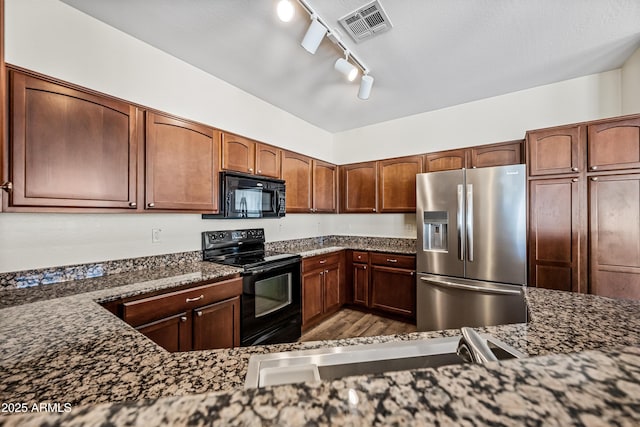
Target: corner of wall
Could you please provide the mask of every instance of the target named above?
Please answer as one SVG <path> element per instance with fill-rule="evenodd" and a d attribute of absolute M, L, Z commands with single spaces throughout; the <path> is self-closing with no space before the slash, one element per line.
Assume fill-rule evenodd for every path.
<path fill-rule="evenodd" d="M 640 113 L 640 47 L 626 60 L 621 69 L 621 108 L 622 114 L 629 114 Z"/>

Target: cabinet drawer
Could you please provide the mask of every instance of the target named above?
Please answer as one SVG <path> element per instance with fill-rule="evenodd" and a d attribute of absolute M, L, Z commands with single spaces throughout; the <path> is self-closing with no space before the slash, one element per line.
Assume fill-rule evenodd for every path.
<path fill-rule="evenodd" d="M 137 326 L 178 313 L 200 307 L 240 295 L 242 292 L 242 278 L 238 278 L 204 285 L 179 291 L 162 294 L 133 301 L 127 302 L 123 304 L 123 320 L 133 326 Z"/>
<path fill-rule="evenodd" d="M 339 263 L 340 253 L 330 253 L 332 254 L 321 255 L 303 259 L 302 262 L 302 271 L 305 272 L 313 270 L 317 268 L 321 268 L 333 264 Z"/>
<path fill-rule="evenodd" d="M 400 255 L 387 253 L 371 253 L 371 263 L 376 265 L 391 266 L 400 268 L 415 269 L 415 257 L 413 256 Z"/>
<path fill-rule="evenodd" d="M 368 263 L 369 259 L 369 254 L 368 252 L 360 251 L 353 251 L 352 256 L 352 260 L 353 262 L 362 263 Z"/>

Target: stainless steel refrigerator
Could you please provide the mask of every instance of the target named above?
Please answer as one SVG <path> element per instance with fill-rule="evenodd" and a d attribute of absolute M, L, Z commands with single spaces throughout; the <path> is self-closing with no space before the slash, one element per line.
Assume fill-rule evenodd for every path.
<path fill-rule="evenodd" d="M 526 174 L 525 165 L 504 166 L 417 174 L 417 292 L 417 326 L 419 331 L 459 328 L 465 326 L 474 327 L 526 321 L 526 308 L 522 288 L 526 283 Z"/>

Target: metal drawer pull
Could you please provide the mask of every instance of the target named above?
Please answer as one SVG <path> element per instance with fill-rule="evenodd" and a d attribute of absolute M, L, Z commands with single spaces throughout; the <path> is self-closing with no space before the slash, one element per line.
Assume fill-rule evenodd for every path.
<path fill-rule="evenodd" d="M 319 263 L 321 264 L 325 264 L 327 262 L 326 258 L 325 260 L 320 260 Z"/>
<path fill-rule="evenodd" d="M 204 314 L 203 313 L 202 311 L 199 311 L 195 313 L 198 315 L 196 316 L 200 317 Z"/>
<path fill-rule="evenodd" d="M 185 322 L 187 321 L 187 317 L 185 316 L 181 316 L 180 319 L 181 322 Z"/>
<path fill-rule="evenodd" d="M 204 295 L 200 295 L 199 297 L 191 298 L 186 298 L 186 301 L 187 303 L 196 301 L 200 300 L 204 298 Z"/>
<path fill-rule="evenodd" d="M 396 263 L 399 261 L 396 259 L 386 259 L 387 262 Z"/>
<path fill-rule="evenodd" d="M 450 282 L 441 280 L 428 279 L 420 276 L 420 280 L 421 280 L 430 284 L 443 287 L 454 288 L 473 291 L 485 292 L 498 294 L 502 294 L 517 295 L 522 294 L 520 290 L 501 289 L 470 285 L 455 283 Z"/>

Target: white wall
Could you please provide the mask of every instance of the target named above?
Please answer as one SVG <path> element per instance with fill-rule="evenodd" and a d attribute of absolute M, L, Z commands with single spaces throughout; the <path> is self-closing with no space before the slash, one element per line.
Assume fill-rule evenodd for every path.
<path fill-rule="evenodd" d="M 523 138 L 524 130 L 621 114 L 621 69 L 387 122 L 334 135 L 317 128 L 230 85 L 55 0 L 6 0 L 6 58 L 7 62 L 132 101 L 336 163 L 345 163 Z M 22 214 L 0 214 L 0 272 L 194 250 L 200 249 L 200 231 L 246 227 L 264 227 L 268 241 L 336 234 L 365 235 L 389 237 L 415 237 L 414 214 L 358 215 L 290 215 L 280 220 L 233 221 L 202 220 L 199 215 L 171 214 Z M 162 228 L 161 243 L 151 243 L 151 228 Z M 623 72 L 637 76 L 637 58 Z M 632 81 L 625 78 L 624 90 L 637 90 Z"/>
<path fill-rule="evenodd" d="M 629 114 L 640 113 L 640 48 L 625 62 L 621 70 L 622 82 L 621 86 L 622 90 L 621 96 L 622 98 L 622 114 Z"/>
<path fill-rule="evenodd" d="M 449 149 L 525 138 L 525 130 L 534 129 L 612 116 L 621 115 L 620 94 L 620 69 L 463 104 L 444 109 L 401 118 L 335 134 L 336 147 L 340 147 L 337 157 L 340 164 Z"/>

